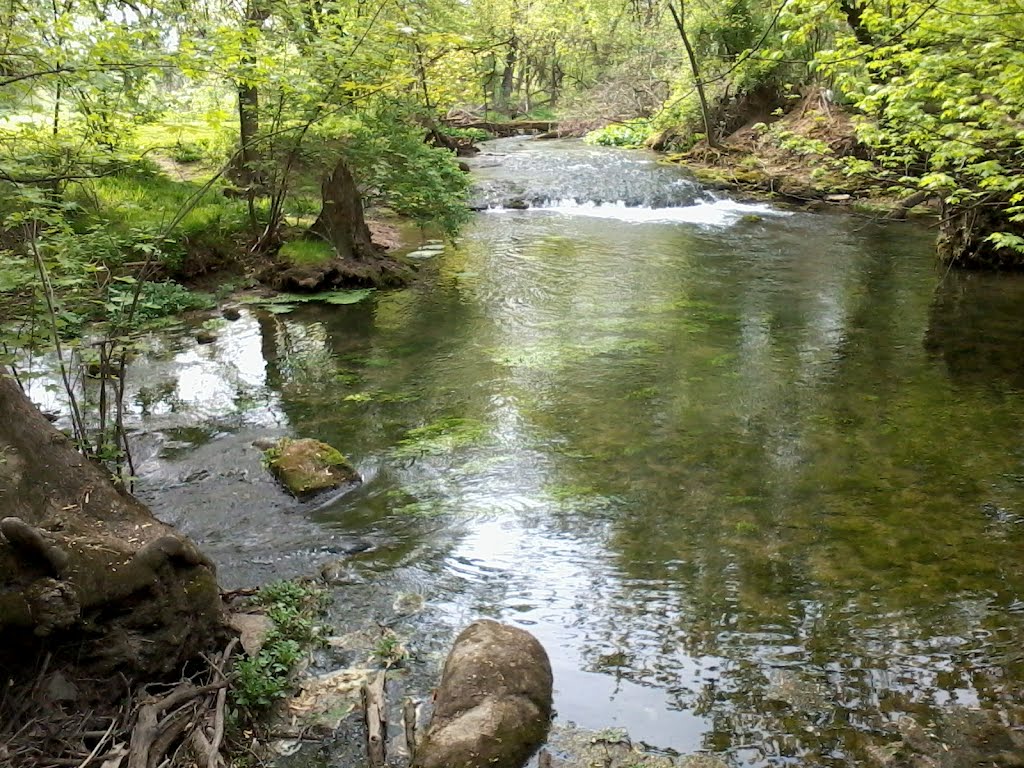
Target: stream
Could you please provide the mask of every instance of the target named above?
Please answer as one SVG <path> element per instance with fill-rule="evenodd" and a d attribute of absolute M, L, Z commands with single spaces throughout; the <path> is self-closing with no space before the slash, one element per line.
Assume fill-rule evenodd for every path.
<path fill-rule="evenodd" d="M 302 305 L 284 315 L 249 306 L 208 345 L 197 345 L 186 325 L 152 336 L 150 353 L 132 363 L 127 384 L 142 498 L 214 557 L 227 588 L 309 573 L 341 558 L 350 577 L 337 587 L 342 621 L 392 608 L 393 594 L 418 596 L 422 605 L 402 626 L 414 656 L 423 662 L 424 692 L 455 631 L 479 616 L 505 620 L 535 633 L 552 657 L 557 720 L 595 729 L 615 727 L 660 750 L 715 752 L 732 765 L 862 765 L 904 715 L 926 725 L 951 706 L 980 707 L 1007 717 L 1024 687 L 1024 278 L 1015 275 L 941 274 L 934 265 L 933 229 L 918 223 L 889 224 L 850 214 L 814 214 L 715 198 L 678 168 L 658 164 L 653 154 L 512 138 L 491 143 L 473 160 L 478 214 L 454 247 L 417 252 L 422 268 L 414 286 L 348 306 Z M 337 499 L 300 503 L 283 494 L 263 470 L 253 439 L 287 435 L 325 439 L 352 458 L 366 482 Z M 54 397 L 40 380 L 32 393 L 43 404 Z"/>

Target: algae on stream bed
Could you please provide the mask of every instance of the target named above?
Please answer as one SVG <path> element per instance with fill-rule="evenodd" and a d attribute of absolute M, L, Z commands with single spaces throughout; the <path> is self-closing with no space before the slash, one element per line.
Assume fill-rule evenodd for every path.
<path fill-rule="evenodd" d="M 204 546 L 229 586 L 306 573 L 343 558 L 335 617 L 360 622 L 388 612 L 395 592 L 422 594 L 425 609 L 396 626 L 410 652 L 410 690 L 425 692 L 454 632 L 481 615 L 520 624 L 538 636 L 552 657 L 558 718 L 590 729 L 623 728 L 637 741 L 682 752 L 707 751 L 732 764 L 864 765 L 906 738 L 906 718 L 927 731 L 966 707 L 1015 726 L 1022 721 L 1024 612 L 1024 280 L 1019 276 L 935 274 L 929 231 L 844 217 L 768 211 L 755 223 L 724 201 L 704 201 L 654 217 L 611 205 L 596 212 L 578 204 L 480 214 L 459 246 L 427 261 L 415 286 L 346 306 L 303 306 L 284 316 L 249 309 L 212 344 L 198 348 L 187 333 L 170 332 L 130 370 L 128 385 L 144 500 Z M 365 481 L 326 507 L 288 498 L 261 466 L 254 438 L 311 437 L 344 448 Z M 546 160 L 555 174 L 597 162 L 606 180 L 641 185 L 643 173 L 616 174 L 617 164 L 647 163 L 647 156 L 594 149 L 509 143 L 490 152 L 509 152 L 521 173 Z"/>

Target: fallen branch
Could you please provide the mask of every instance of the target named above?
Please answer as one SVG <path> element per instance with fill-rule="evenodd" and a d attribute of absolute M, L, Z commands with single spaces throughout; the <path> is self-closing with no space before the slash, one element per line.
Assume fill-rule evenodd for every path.
<path fill-rule="evenodd" d="M 210 742 L 210 753 L 207 760 L 207 768 L 218 768 L 223 765 L 223 761 L 220 757 L 220 751 L 224 736 L 227 687 L 220 689 L 217 693 L 214 715 L 213 737 Z M 234 650 L 238 642 L 238 638 L 233 638 L 223 653 L 220 664 L 216 669 L 218 675 L 221 681 L 227 683 L 226 670 Z"/>
<path fill-rule="evenodd" d="M 385 749 L 387 729 L 385 711 L 385 693 L 386 671 L 382 669 L 371 682 L 362 686 L 362 694 L 366 732 L 366 739 L 367 755 L 370 768 L 382 768 L 385 764 L 386 758 Z"/>

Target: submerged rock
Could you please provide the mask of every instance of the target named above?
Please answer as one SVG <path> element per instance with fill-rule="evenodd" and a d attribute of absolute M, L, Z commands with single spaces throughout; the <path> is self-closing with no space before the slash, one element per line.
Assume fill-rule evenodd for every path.
<path fill-rule="evenodd" d="M 522 766 L 547 735 L 552 711 L 552 675 L 548 657 L 540 643 L 530 634 L 520 629 L 488 620 L 472 623 L 458 636 L 445 664 L 430 726 L 413 759 L 413 768 L 481 768 L 485 766 L 516 768 Z"/>
<path fill-rule="evenodd" d="M 884 745 L 868 746 L 869 763 L 885 768 L 908 766 L 912 768 L 974 768 L 978 766 L 994 766 L 1000 768 L 1018 768 L 1024 764 L 1024 735 L 1012 723 L 1019 722 L 1020 708 L 1014 707 L 1007 713 L 1009 724 L 995 711 L 954 706 L 940 711 L 934 719 L 923 725 L 910 716 L 902 716 L 895 724 L 899 738 Z"/>
<path fill-rule="evenodd" d="M 212 331 L 206 329 L 202 329 L 196 332 L 195 337 L 196 341 L 200 344 L 211 344 L 217 340 L 217 335 Z"/>
<path fill-rule="evenodd" d="M 728 768 L 728 764 L 718 756 L 706 753 L 698 753 L 676 757 L 650 749 L 644 745 L 632 742 L 627 733 L 620 729 L 608 729 L 600 731 L 587 730 L 570 723 L 562 723 L 553 727 L 545 747 L 540 752 L 537 762 L 538 768 L 592 768 L 597 765 L 606 768 Z"/>
<path fill-rule="evenodd" d="M 347 459 L 336 449 L 318 440 L 283 438 L 264 453 L 266 463 L 272 474 L 296 497 L 302 498 L 349 483 L 361 481 L 361 477 Z"/>

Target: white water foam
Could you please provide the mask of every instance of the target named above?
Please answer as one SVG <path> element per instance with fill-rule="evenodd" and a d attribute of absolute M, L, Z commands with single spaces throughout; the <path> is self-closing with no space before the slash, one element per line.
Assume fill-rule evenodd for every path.
<path fill-rule="evenodd" d="M 629 206 L 622 202 L 610 203 L 580 202 L 570 199 L 548 202 L 524 211 L 549 212 L 572 216 L 582 216 L 615 220 L 632 223 L 686 223 L 707 226 L 729 226 L 749 215 L 783 217 L 791 214 L 764 204 L 752 204 L 723 199 L 681 207 L 654 208 L 642 206 Z M 492 213 L 506 213 L 513 209 L 493 208 L 486 211 Z"/>

